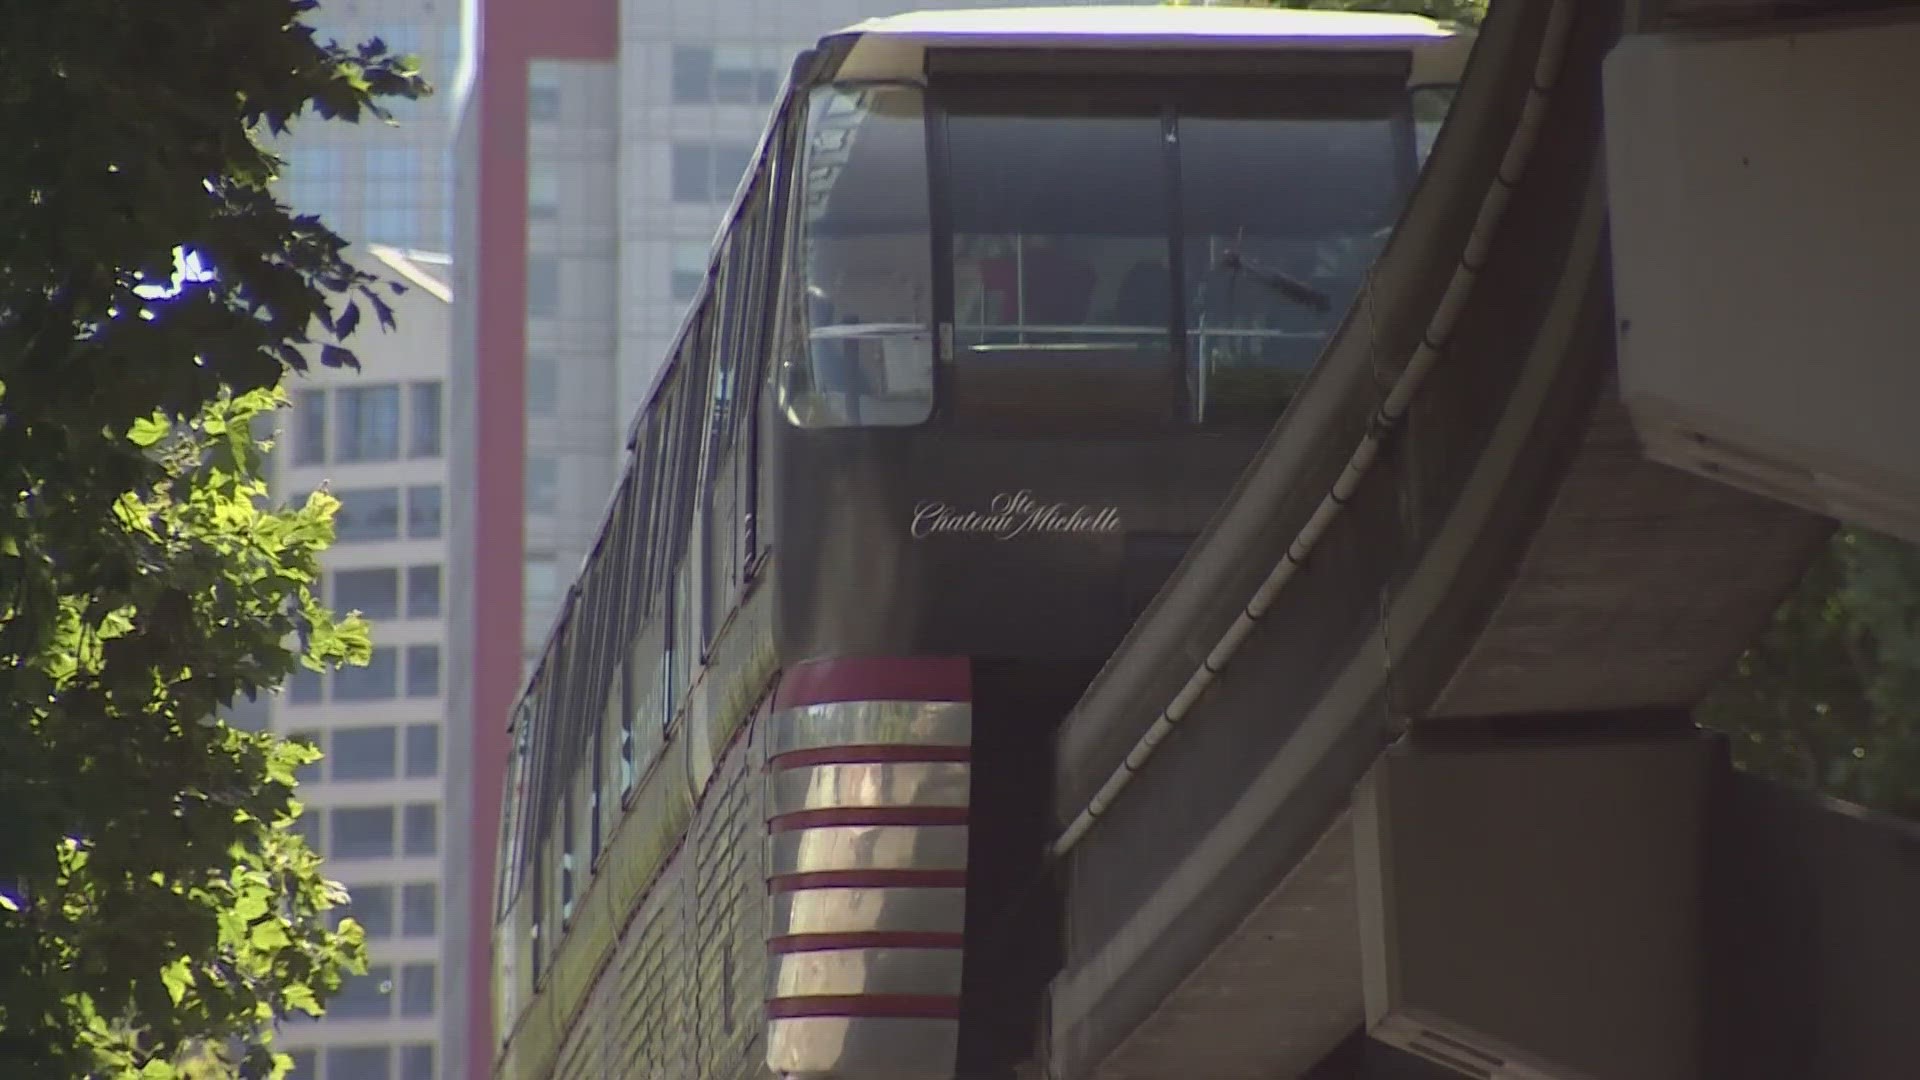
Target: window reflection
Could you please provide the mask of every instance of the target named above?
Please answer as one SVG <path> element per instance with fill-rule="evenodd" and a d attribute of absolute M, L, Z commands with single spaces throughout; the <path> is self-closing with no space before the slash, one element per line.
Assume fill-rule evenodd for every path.
<path fill-rule="evenodd" d="M 336 408 L 339 424 L 335 459 L 342 462 L 370 462 L 395 460 L 399 455 L 400 403 L 400 387 L 394 386 L 343 388 L 337 391 Z"/>
<path fill-rule="evenodd" d="M 1393 226 L 1409 181 L 1411 164 L 1395 95 L 1381 94 L 1373 116 L 1237 117 L 1182 116 L 1179 129 L 1189 390 L 1198 418 L 1207 421 L 1270 421 L 1289 402 L 1351 304 Z"/>
<path fill-rule="evenodd" d="M 822 88 L 811 97 L 802 207 L 806 337 L 804 356 L 789 358 L 784 398 L 789 419 L 802 426 L 904 425 L 922 422 L 931 411 L 933 351 L 930 239 L 922 97 L 914 88 L 883 87 L 862 89 Z"/>
<path fill-rule="evenodd" d="M 957 348 L 974 352 L 1145 349 L 1167 350 L 1169 321 L 1166 177 L 1160 120 L 1157 116 L 1071 117 L 956 115 L 947 124 L 952 169 Z"/>
<path fill-rule="evenodd" d="M 1170 421 L 1174 414 L 1169 193 L 1165 122 L 1157 112 L 1113 115 L 1028 115 L 955 111 L 946 122 L 951 191 L 955 337 L 953 412 L 959 423 L 1015 426 L 1104 423 L 1135 427 Z M 1099 393 L 1089 393 L 1088 377 L 1100 378 Z"/>

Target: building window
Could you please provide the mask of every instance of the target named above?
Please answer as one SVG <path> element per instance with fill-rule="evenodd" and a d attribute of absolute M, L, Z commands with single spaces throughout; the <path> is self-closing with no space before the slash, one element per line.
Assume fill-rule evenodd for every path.
<path fill-rule="evenodd" d="M 524 564 L 524 599 L 528 605 L 545 604 L 557 599 L 560 587 L 557 562 L 553 555 L 528 555 Z"/>
<path fill-rule="evenodd" d="M 711 101 L 714 69 L 714 50 L 708 47 L 692 46 L 675 47 L 672 53 L 671 72 L 673 101 L 683 104 L 701 104 Z"/>
<path fill-rule="evenodd" d="M 706 203 L 712 200 L 712 167 L 710 147 L 703 145 L 676 145 L 671 148 L 671 194 L 674 201 Z"/>
<path fill-rule="evenodd" d="M 333 780 L 376 780 L 393 778 L 397 771 L 398 731 L 393 725 L 338 728 L 332 734 L 331 772 Z"/>
<path fill-rule="evenodd" d="M 300 1049 L 288 1052 L 292 1063 L 285 1080 L 320 1080 L 317 1068 L 316 1049 Z"/>
<path fill-rule="evenodd" d="M 437 618 L 441 612 L 441 567 L 436 564 L 425 564 L 409 567 L 407 573 L 407 618 L 412 619 Z"/>
<path fill-rule="evenodd" d="M 551 356 L 540 353 L 529 353 L 526 358 L 526 407 L 530 416 L 552 416 L 557 410 L 557 401 L 559 393 L 557 368 Z"/>
<path fill-rule="evenodd" d="M 399 615 L 399 577 L 397 567 L 377 568 L 335 571 L 333 585 L 333 607 L 339 611 L 358 611 L 365 617 L 371 619 L 392 619 Z"/>
<path fill-rule="evenodd" d="M 368 147 L 363 158 L 366 178 L 370 180 L 415 180 L 425 176 L 421 149 L 407 146 Z"/>
<path fill-rule="evenodd" d="M 338 993 L 325 1005 L 327 1019 L 386 1019 L 392 1015 L 392 999 L 390 991 L 384 984 L 390 984 L 393 978 L 392 964 L 371 964 L 365 974 L 344 976 Z M 329 1072 L 331 1077 L 333 1067 L 330 1059 Z"/>
<path fill-rule="evenodd" d="M 399 659 L 395 648 L 390 645 L 372 648 L 369 662 L 362 667 L 344 666 L 335 671 L 333 677 L 333 697 L 336 702 L 361 702 L 387 700 L 397 697 Z"/>
<path fill-rule="evenodd" d="M 438 902 L 436 884 L 432 882 L 421 882 L 404 885 L 402 893 L 402 934 L 408 937 L 432 937 L 437 931 Z"/>
<path fill-rule="evenodd" d="M 442 454 L 442 426 L 443 400 L 442 382 L 414 382 L 409 388 L 411 410 L 409 456 L 415 458 L 431 458 Z"/>
<path fill-rule="evenodd" d="M 417 208 L 410 206 L 384 206 L 370 205 L 365 208 L 361 235 L 371 242 L 382 243 L 400 247 L 413 247 L 420 245 L 421 217 Z"/>
<path fill-rule="evenodd" d="M 399 1011 L 402 1017 L 411 1018 L 431 1017 L 435 1012 L 436 989 L 436 974 L 435 965 L 431 963 L 410 963 L 403 966 L 401 975 Z"/>
<path fill-rule="evenodd" d="M 428 1044 L 410 1044 L 399 1047 L 400 1073 L 399 1080 L 434 1080 L 435 1045 Z"/>
<path fill-rule="evenodd" d="M 732 196 L 751 161 L 752 147 L 743 143 L 702 144 L 696 143 L 676 143 L 671 150 L 672 199 L 679 202 L 710 203 L 724 201 Z"/>
<path fill-rule="evenodd" d="M 340 504 L 334 520 L 336 540 L 342 542 L 375 541 L 397 539 L 399 535 L 400 493 L 396 487 L 344 489 L 334 493 Z"/>
<path fill-rule="evenodd" d="M 560 278 L 558 260 L 551 256 L 536 255 L 529 258 L 527 264 L 527 312 L 530 317 L 549 318 L 558 315 L 560 288 Z"/>
<path fill-rule="evenodd" d="M 395 815 L 393 806 L 373 807 L 338 807 L 330 811 L 330 830 L 332 834 L 331 857 L 338 859 L 372 859 L 393 857 L 395 847 Z"/>
<path fill-rule="evenodd" d="M 317 854 L 325 854 L 323 820 L 318 810 L 310 810 L 295 819 L 292 831 L 301 836 L 310 850 Z"/>
<path fill-rule="evenodd" d="M 350 917 L 360 924 L 368 940 L 380 940 L 391 938 L 394 933 L 394 891 L 391 885 L 381 884 L 349 885 L 350 903 L 333 909 L 329 914 L 333 926 L 338 927 L 340 919 Z"/>
<path fill-rule="evenodd" d="M 369 462 L 394 460 L 399 456 L 400 396 L 398 386 L 346 387 L 336 391 L 336 407 L 339 429 L 335 459 L 342 462 Z"/>
<path fill-rule="evenodd" d="M 715 49 L 713 77 L 713 97 L 716 102 L 724 104 L 753 104 L 757 98 L 756 86 L 759 73 L 752 50 L 736 46 Z"/>
<path fill-rule="evenodd" d="M 530 121 L 539 122 L 550 122 L 559 120 L 561 115 L 561 96 L 558 86 L 544 83 L 534 83 L 529 86 L 528 111 Z"/>
<path fill-rule="evenodd" d="M 535 453 L 528 455 L 526 473 L 526 510 L 531 513 L 549 514 L 556 511 L 558 500 L 558 461 L 553 455 Z"/>
<path fill-rule="evenodd" d="M 264 695 L 257 695 L 250 700 L 244 693 L 235 696 L 231 707 L 219 711 L 224 722 L 237 730 L 259 732 L 267 730 L 271 716 L 270 700 Z"/>
<path fill-rule="evenodd" d="M 557 174 L 538 168 L 529 171 L 528 182 L 528 219 L 533 220 L 551 220 L 558 217 L 559 187 Z"/>
<path fill-rule="evenodd" d="M 302 666 L 297 666 L 290 674 L 285 685 L 289 704 L 304 705 L 319 703 L 323 697 L 323 674 Z"/>
<path fill-rule="evenodd" d="M 430 698 L 440 694 L 440 647 L 430 643 L 407 645 L 406 666 L 406 696 L 410 698 Z"/>
<path fill-rule="evenodd" d="M 674 242 L 671 252 L 671 286 L 673 298 L 680 301 L 692 300 L 697 296 L 706 276 L 709 254 L 709 245 L 701 241 L 684 240 Z"/>
<path fill-rule="evenodd" d="M 407 535 L 409 539 L 436 539 L 442 535 L 442 488 L 438 485 L 416 485 L 409 487 L 407 493 L 408 515 Z"/>
<path fill-rule="evenodd" d="M 439 773 L 439 725 L 434 723 L 408 724 L 406 731 L 406 776 L 410 778 L 431 778 Z"/>
<path fill-rule="evenodd" d="M 300 466 L 325 464 L 327 455 L 327 396 L 325 390 L 299 390 L 294 395 L 294 446 L 293 465 Z"/>
<path fill-rule="evenodd" d="M 410 804 L 404 808 L 404 855 L 411 857 L 431 856 L 437 853 L 438 827 L 437 804 Z"/>
<path fill-rule="evenodd" d="M 752 50 L 738 47 L 716 47 L 684 46 L 673 49 L 671 67 L 672 99 L 679 104 L 736 104 L 767 103 L 773 99 L 778 80 L 777 73 L 758 64 Z"/>
<path fill-rule="evenodd" d="M 392 1080 L 390 1047 L 384 1045 L 344 1045 L 328 1047 L 325 1051 L 326 1080 Z M 336 1003 L 345 997 L 344 989 L 338 998 L 327 1006 L 327 1017 L 332 1018 L 338 1015 Z M 383 1011 L 374 1015 L 384 1019 L 390 1013 Z"/>

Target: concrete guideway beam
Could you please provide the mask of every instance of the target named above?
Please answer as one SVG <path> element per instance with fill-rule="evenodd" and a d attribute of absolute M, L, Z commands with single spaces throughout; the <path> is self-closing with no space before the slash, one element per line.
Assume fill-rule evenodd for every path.
<path fill-rule="evenodd" d="M 1910 105 L 1920 94 L 1920 16 L 1908 5 L 1872 12 L 1631 35 L 1616 48 L 1606 63 L 1607 136 L 1622 397 L 1650 456 L 1674 467 L 1815 512 L 1920 541 L 1920 427 L 1912 423 L 1911 403 L 1920 397 L 1920 368 L 1910 357 L 1920 315 L 1911 298 L 1920 288 L 1919 146 Z"/>

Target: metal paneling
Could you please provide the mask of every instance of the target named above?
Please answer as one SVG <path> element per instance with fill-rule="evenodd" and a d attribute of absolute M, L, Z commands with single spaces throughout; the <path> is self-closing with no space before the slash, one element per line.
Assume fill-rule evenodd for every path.
<path fill-rule="evenodd" d="M 767 725 L 767 754 L 772 758 L 798 751 L 852 746 L 903 745 L 969 747 L 972 735 L 972 706 L 962 702 L 863 701 L 826 703 L 780 710 L 770 715 Z"/>
<path fill-rule="evenodd" d="M 969 804 L 970 767 L 964 762 L 901 762 L 822 765 L 789 769 L 775 773 L 770 784 L 770 815 L 775 817 L 812 810 L 917 807 L 960 808 Z"/>
<path fill-rule="evenodd" d="M 833 702 L 784 710 L 768 718 L 766 812 L 774 829 L 766 844 L 768 873 L 775 886 L 768 929 L 766 1065 L 782 1076 L 842 1079 L 949 1076 L 956 1064 L 966 893 L 953 879 L 967 867 L 969 830 L 950 812 L 968 810 L 971 776 L 970 755 L 972 707 L 966 703 Z"/>

